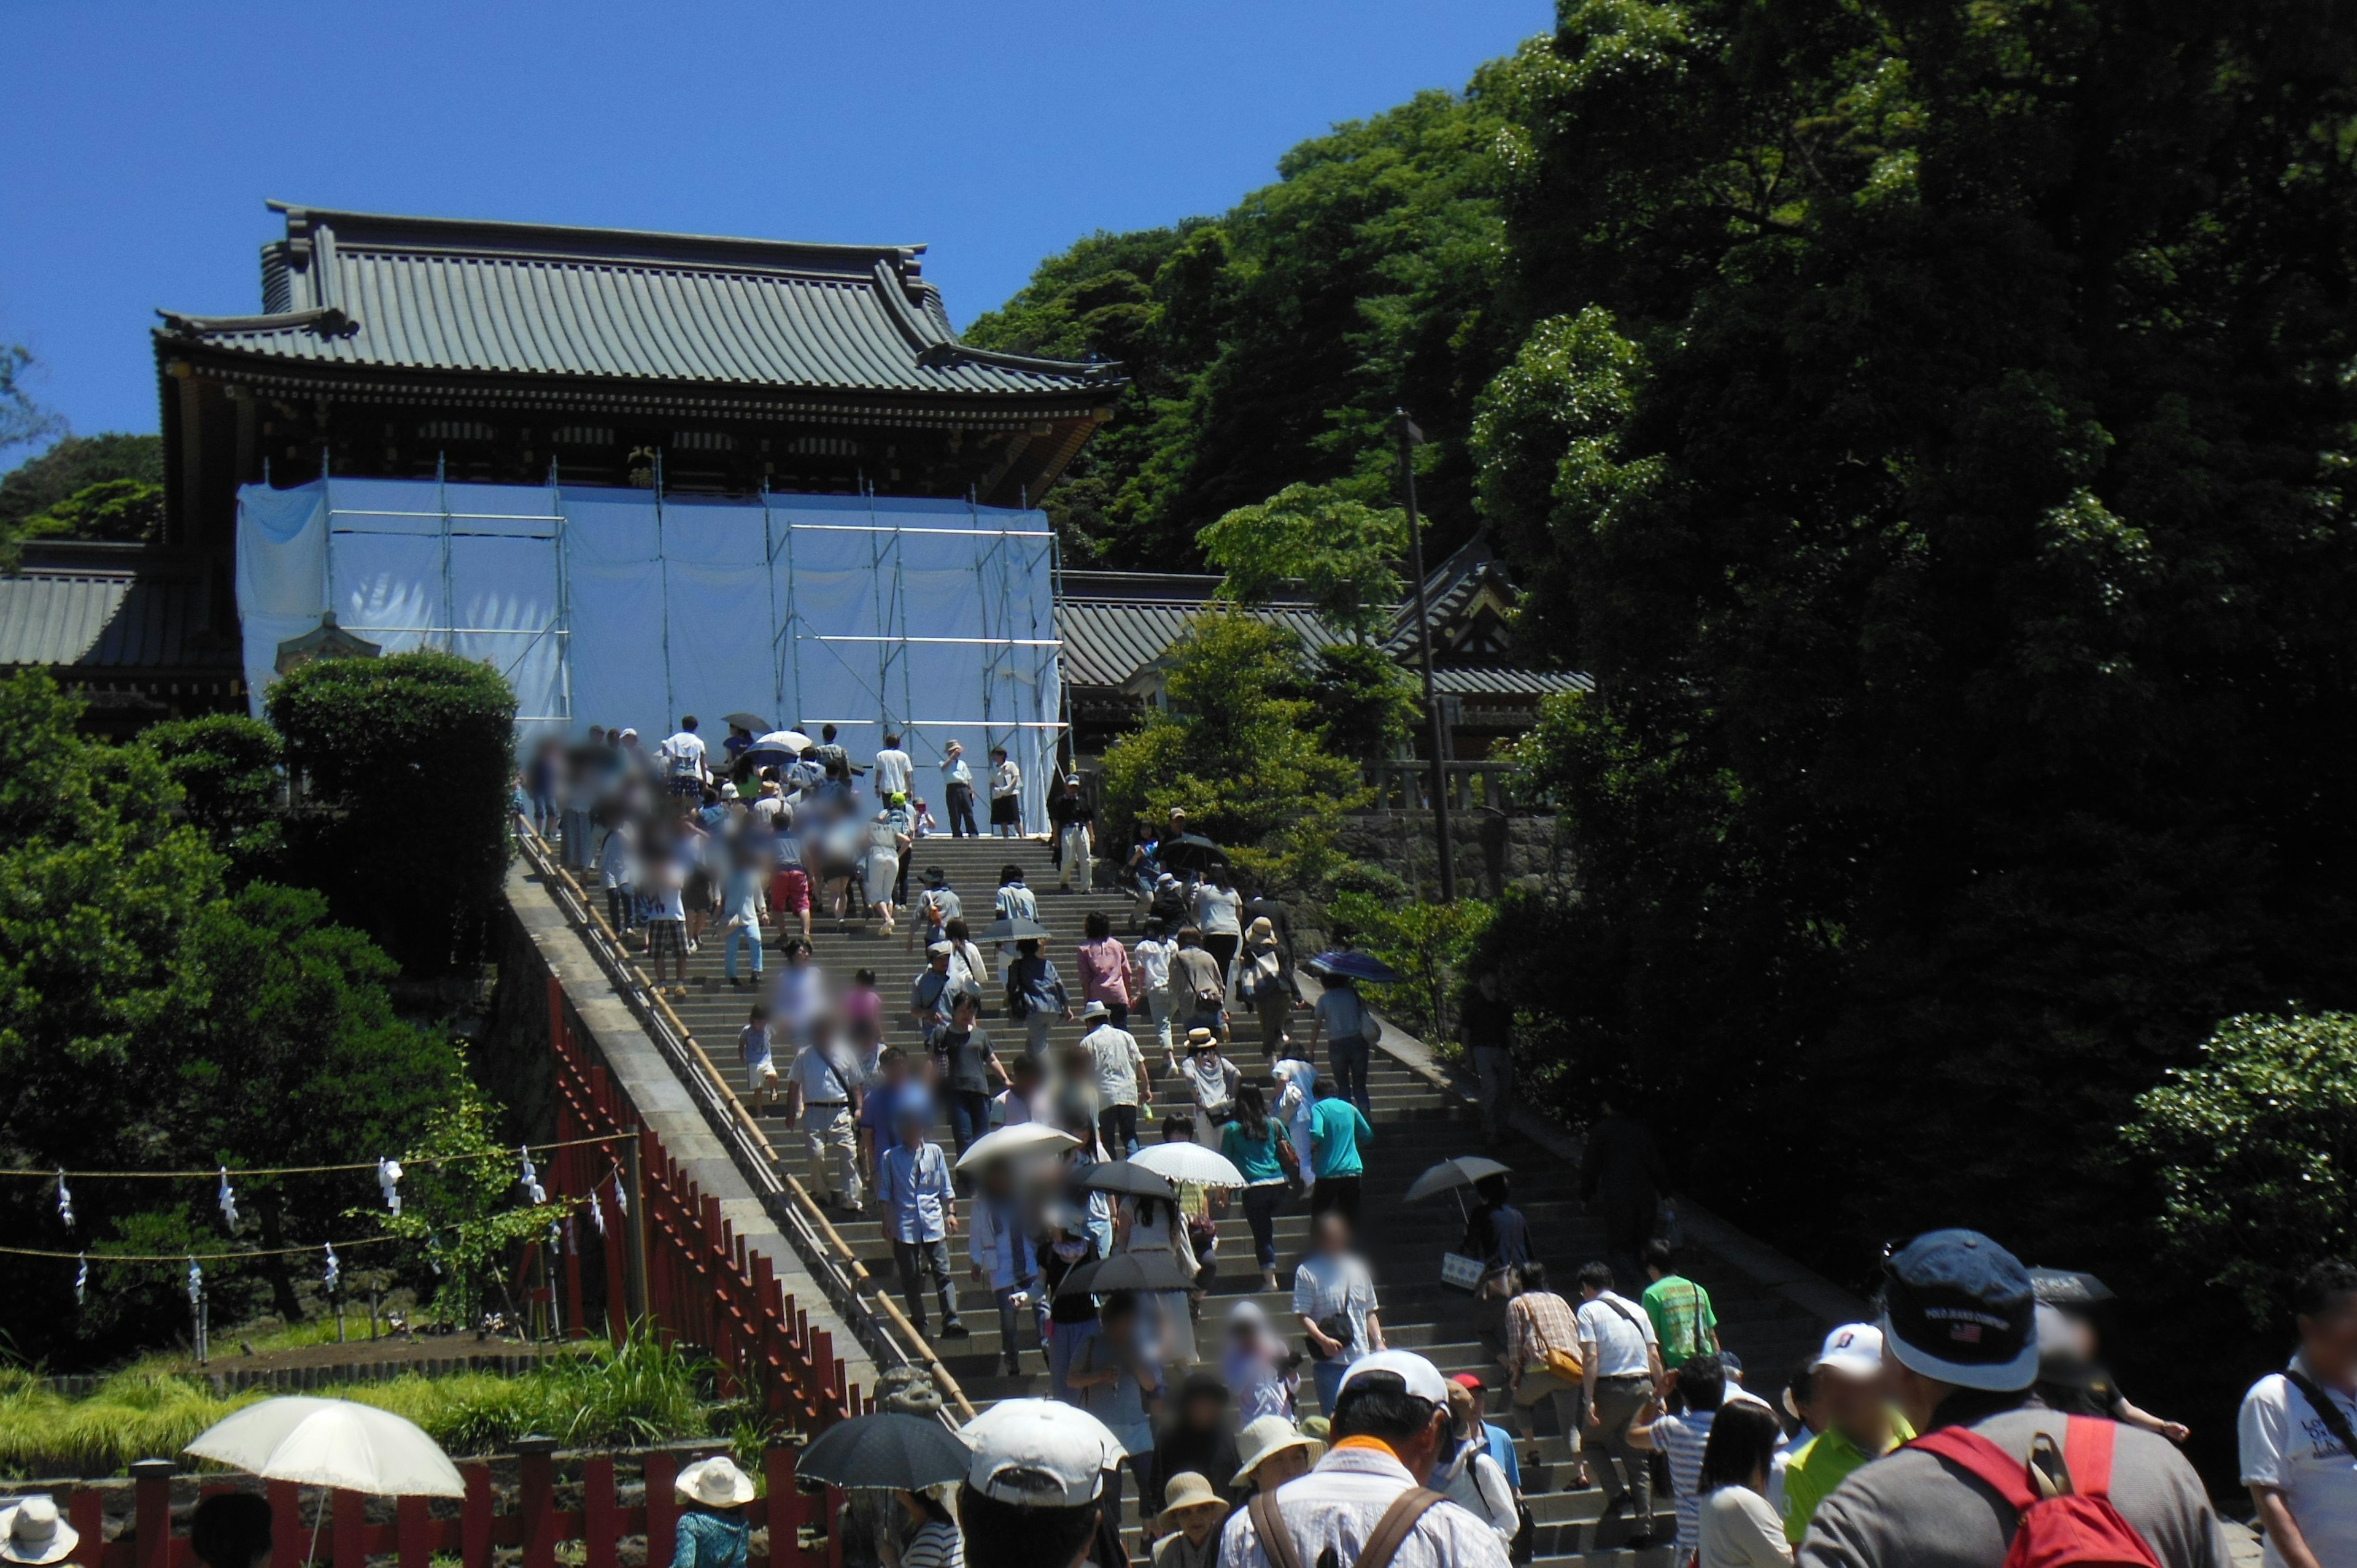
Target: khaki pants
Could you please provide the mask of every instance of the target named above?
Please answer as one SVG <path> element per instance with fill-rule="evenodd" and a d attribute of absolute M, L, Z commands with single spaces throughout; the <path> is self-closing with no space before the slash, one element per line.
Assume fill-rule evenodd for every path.
<path fill-rule="evenodd" d="M 1586 1444 L 1593 1479 L 1605 1492 L 1607 1511 L 1625 1494 L 1631 1500 L 1633 1527 L 1640 1533 L 1649 1533 L 1653 1529 L 1651 1456 L 1629 1442 L 1628 1430 L 1652 1396 L 1653 1387 L 1649 1375 L 1598 1378 L 1594 1402 L 1601 1427 L 1588 1434 L 1595 1440 Z M 1616 1460 L 1621 1474 L 1614 1475 Z"/>
<path fill-rule="evenodd" d="M 1060 840 L 1060 862 L 1058 886 L 1060 889 L 1071 886 L 1077 875 L 1079 890 L 1088 892 L 1092 885 L 1091 834 L 1086 827 L 1075 825 L 1063 828 Z"/>
<path fill-rule="evenodd" d="M 813 1195 L 824 1200 L 836 1201 L 856 1213 L 862 1206 L 863 1194 L 858 1168 L 854 1121 L 846 1104 L 805 1105 L 800 1121 Z"/>

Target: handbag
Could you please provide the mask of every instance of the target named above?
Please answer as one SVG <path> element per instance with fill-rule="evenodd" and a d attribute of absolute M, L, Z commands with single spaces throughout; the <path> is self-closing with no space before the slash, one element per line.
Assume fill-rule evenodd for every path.
<path fill-rule="evenodd" d="M 1441 1259 L 1440 1281 L 1445 1286 L 1472 1293 L 1481 1285 L 1485 1273 L 1483 1260 L 1457 1252 L 1447 1252 Z"/>

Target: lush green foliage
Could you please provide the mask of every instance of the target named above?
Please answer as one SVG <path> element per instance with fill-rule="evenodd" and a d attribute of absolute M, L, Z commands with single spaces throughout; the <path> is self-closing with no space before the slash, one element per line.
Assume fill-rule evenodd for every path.
<path fill-rule="evenodd" d="M 286 761 L 317 800 L 341 806 L 339 817 L 314 824 L 301 850 L 306 882 L 325 889 L 339 917 L 372 933 L 411 974 L 433 974 L 480 961 L 507 862 L 515 704 L 511 690 L 495 670 L 444 652 L 419 651 L 373 659 L 330 659 L 306 665 L 274 684 L 266 700 L 271 720 L 285 739 Z"/>
<path fill-rule="evenodd" d="M 2203 1283 L 2234 1291 L 2245 1305 L 2255 1329 L 2277 1329 L 2285 1321 L 2292 1284 L 2306 1260 L 2357 1252 L 2357 1015 L 2335 1013 L 2291 1017 L 2252 1014 L 2227 1019 L 2203 1046 L 2199 1065 L 2170 1070 L 2163 1083 L 2142 1095 L 2125 1134 L 2129 1149 L 2157 1172 L 2163 1191 L 2162 1225 L 2168 1262 Z"/>
<path fill-rule="evenodd" d="M 566 1447 L 630 1446 L 725 1432 L 735 1411 L 710 1403 L 711 1366 L 679 1348 L 640 1331 L 618 1348 L 598 1345 L 559 1358 L 517 1378 L 471 1374 L 443 1378 L 416 1376 L 323 1390 L 323 1393 L 393 1411 L 414 1422 L 447 1451 L 459 1455 L 501 1451 L 529 1434 L 553 1434 Z M 47 1391 L 31 1373 L 0 1368 L 0 1477 L 120 1474 L 135 1459 L 177 1453 L 203 1429 L 267 1394 L 258 1391 L 221 1398 L 197 1380 L 166 1374 L 125 1373 L 111 1379 L 88 1399 L 70 1399 Z"/>
<path fill-rule="evenodd" d="M 1336 941 L 1344 941 L 1388 964 L 1404 977 L 1398 984 L 1361 984 L 1360 989 L 1402 1028 L 1437 1044 L 1453 1039 L 1455 1019 L 1449 999 L 1458 976 L 1494 915 L 1493 906 L 1478 898 L 1462 898 L 1448 904 L 1347 889 L 1336 893 L 1328 905 L 1328 920 Z"/>
<path fill-rule="evenodd" d="M 404 1206 L 400 1215 L 371 1208 L 384 1230 L 415 1245 L 406 1249 L 412 1257 L 431 1256 L 431 1270 L 409 1269 L 409 1273 L 432 1273 L 433 1308 L 444 1320 L 471 1326 L 495 1304 L 515 1317 L 518 1305 L 506 1293 L 507 1270 L 522 1244 L 541 1240 L 569 1210 L 566 1199 L 533 1205 L 522 1186 L 519 1158 L 496 1139 L 493 1110 L 469 1082 L 454 1080 L 444 1102 L 425 1111 L 424 1136 L 402 1154 Z"/>
<path fill-rule="evenodd" d="M 179 790 L 185 816 L 210 836 L 215 845 L 241 864 L 269 854 L 281 838 L 274 814 L 283 748 L 276 732 L 264 723 L 236 714 L 215 714 L 155 725 L 141 733 L 140 741 L 162 757 L 167 773 Z"/>
<path fill-rule="evenodd" d="M 93 487 L 122 480 L 159 487 L 164 480 L 161 441 L 158 435 L 108 433 L 91 436 L 67 435 L 0 478 L 0 532 L 5 532 Z M 8 403 L 13 392 L 21 397 L 9 374 L 0 371 L 0 403 Z M 13 427 L 0 420 L 0 451 L 10 444 L 5 434 Z M 5 352 L 0 352 L 0 367 L 12 364 Z"/>
<path fill-rule="evenodd" d="M 1135 818 L 1159 822 L 1173 805 L 1187 809 L 1191 828 L 1227 847 L 1237 868 L 1249 880 L 1296 894 L 1318 890 L 1336 861 L 1331 843 L 1339 816 L 1363 795 L 1355 765 L 1328 751 L 1323 728 L 1306 694 L 1308 676 L 1298 642 L 1290 633 L 1241 614 L 1213 611 L 1196 618 L 1170 656 L 1166 708 L 1149 709 L 1141 725 L 1109 746 L 1103 758 L 1103 798 L 1114 824 Z"/>
<path fill-rule="evenodd" d="M 1045 503 L 1076 558 L 1132 568 L 1193 569 L 1198 530 L 1235 509 L 1256 505 L 1299 481 L 1331 486 L 1358 501 L 1383 503 L 1394 491 L 1389 416 L 1404 402 L 1436 441 L 1419 452 L 1420 497 L 1441 550 L 1471 530 L 1471 467 L 1464 442 L 1475 394 L 1512 349 L 1512 314 L 1493 308 L 1504 257 L 1490 149 L 1501 132 L 1494 70 L 1484 71 L 1462 97 L 1437 92 L 1296 146 L 1279 161 L 1279 182 L 1248 195 L 1226 215 L 1163 230 L 1092 236 L 1046 262 L 1007 306 L 974 322 L 967 337 L 985 346 L 1076 358 L 1093 353 L 1125 361 L 1136 384 Z"/>
<path fill-rule="evenodd" d="M 40 673 L 0 682 L 0 1074 L 11 1087 L 0 1108 L 0 1165 L 19 1168 L 192 1168 L 342 1162 L 401 1146 L 448 1090 L 459 1061 L 447 1045 L 395 1019 L 386 995 L 392 963 L 360 934 L 328 923 L 318 895 L 256 881 L 231 893 L 228 861 L 199 827 L 173 818 L 180 796 L 166 760 L 149 746 L 107 746 L 75 733 L 79 706 Z M 21 1244 L 91 1253 L 89 1305 L 76 1307 L 70 1264 L 27 1265 L 0 1297 L 0 1329 L 21 1355 L 80 1359 L 110 1354 L 172 1334 L 187 1315 L 177 1269 L 103 1263 L 106 1254 L 220 1250 L 224 1234 L 210 1184 L 84 1183 L 75 1190 L 78 1228 L 63 1228 L 49 1188 L 16 1181 L 0 1186 L 0 1214 Z M 351 1192 L 317 1180 L 242 1184 L 239 1196 L 249 1236 L 260 1245 L 300 1244 L 328 1234 Z M 297 1312 L 285 1260 L 209 1273 L 219 1312 L 227 1320 L 266 1286 L 286 1316 Z"/>
<path fill-rule="evenodd" d="M 1394 564 L 1408 549 L 1404 510 L 1374 507 L 1344 497 L 1330 488 L 1295 483 L 1261 503 L 1232 510 L 1201 531 L 1198 541 L 1209 564 L 1224 574 L 1221 596 L 1247 606 L 1265 605 L 1282 591 L 1297 586 L 1328 624 L 1358 642 L 1369 642 L 1387 628 L 1403 587 Z"/>
<path fill-rule="evenodd" d="M 0 346 L 0 452 L 40 439 L 60 427 L 58 416 L 41 407 L 32 397 L 24 383 L 33 360 L 29 351 L 19 346 Z M 0 480 L 0 504 L 7 500 L 6 480 Z M 14 520 L 0 513 L 0 525 Z M 5 525 L 0 527 L 0 534 L 5 534 Z"/>
<path fill-rule="evenodd" d="M 22 530 L 25 538 L 55 537 L 113 542 L 156 542 L 160 539 L 165 515 L 165 492 L 161 485 L 124 478 L 93 484 L 24 520 Z"/>
<path fill-rule="evenodd" d="M 1359 760 L 1392 756 L 1408 742 L 1423 711 L 1417 682 L 1393 654 L 1374 643 L 1328 644 L 1317 652 L 1308 689 L 1312 708 L 1324 725 L 1329 748 L 1340 756 Z"/>

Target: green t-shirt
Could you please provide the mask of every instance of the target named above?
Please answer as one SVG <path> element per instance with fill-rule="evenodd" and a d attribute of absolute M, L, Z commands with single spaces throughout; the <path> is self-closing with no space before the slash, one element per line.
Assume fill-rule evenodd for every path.
<path fill-rule="evenodd" d="M 1669 1273 L 1642 1292 L 1640 1302 L 1653 1325 L 1663 1367 L 1674 1370 L 1693 1356 L 1714 1349 L 1717 1320 L 1707 1290 L 1680 1276 Z"/>
<path fill-rule="evenodd" d="M 1828 1429 L 1795 1452 L 1786 1469 L 1784 1531 L 1789 1542 L 1799 1545 L 1819 1504 L 1850 1474 L 1863 1466 L 1868 1458 L 1857 1443 L 1836 1429 Z M 1906 1418 L 1893 1411 L 1889 1415 L 1892 1434 L 1882 1452 L 1886 1454 L 1916 1436 Z"/>

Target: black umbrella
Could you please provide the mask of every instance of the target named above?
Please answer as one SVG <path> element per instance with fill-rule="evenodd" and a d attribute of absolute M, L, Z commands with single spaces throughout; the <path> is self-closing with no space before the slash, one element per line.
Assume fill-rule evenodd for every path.
<path fill-rule="evenodd" d="M 1176 838 L 1158 842 L 1156 850 L 1156 857 L 1164 869 L 1174 872 L 1185 870 L 1206 871 L 1216 865 L 1226 865 L 1227 858 L 1223 850 L 1212 841 L 1199 834 L 1188 833 Z"/>
<path fill-rule="evenodd" d="M 1020 918 L 1004 918 L 993 922 L 972 935 L 978 941 L 998 942 L 1028 940 L 1046 940 L 1051 936 L 1051 931 L 1035 920 Z"/>
<path fill-rule="evenodd" d="M 1096 1164 L 1089 1167 L 1079 1184 L 1082 1188 L 1107 1193 L 1176 1201 L 1176 1188 L 1169 1179 L 1144 1166 L 1124 1160 Z"/>
<path fill-rule="evenodd" d="M 1067 1273 L 1057 1287 L 1056 1295 L 1084 1294 L 1103 1295 L 1124 1291 L 1157 1292 L 1193 1289 L 1197 1280 L 1186 1273 L 1170 1252 L 1157 1251 L 1123 1253 L 1080 1265 Z"/>
<path fill-rule="evenodd" d="M 2085 1272 L 2035 1267 L 2029 1270 L 2036 1300 L 2060 1306 L 2088 1305 L 2114 1298 L 2115 1294 L 2097 1277 Z"/>
<path fill-rule="evenodd" d="M 939 1423 L 900 1412 L 888 1412 L 841 1421 L 826 1429 L 804 1449 L 796 1467 L 797 1478 L 824 1482 L 845 1488 L 874 1488 L 914 1491 L 966 1477 L 973 1455 L 957 1435 Z"/>
<path fill-rule="evenodd" d="M 1377 983 L 1397 983 L 1404 978 L 1392 967 L 1366 953 L 1344 950 L 1333 950 L 1317 955 L 1308 965 L 1314 972 L 1322 972 Z"/>

